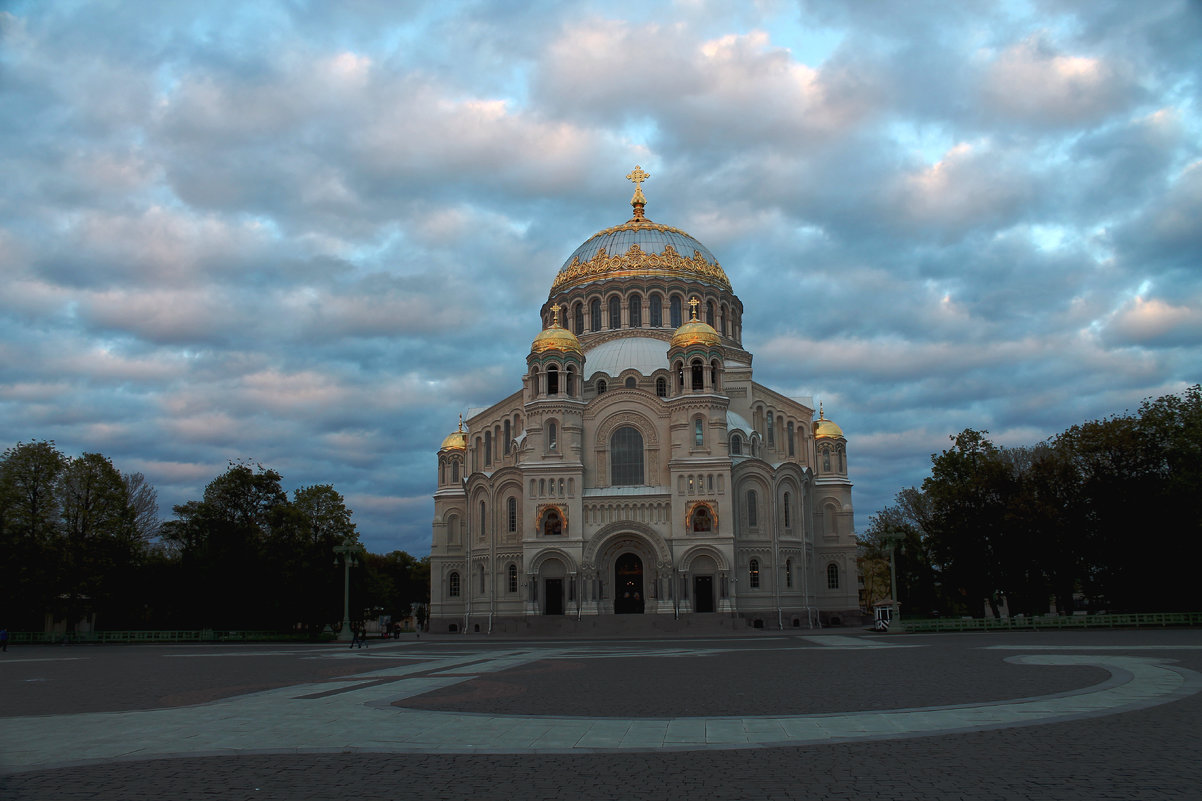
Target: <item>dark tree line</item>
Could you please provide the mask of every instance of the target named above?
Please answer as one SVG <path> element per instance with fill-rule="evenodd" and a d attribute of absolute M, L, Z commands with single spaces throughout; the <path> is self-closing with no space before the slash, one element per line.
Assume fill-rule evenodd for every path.
<path fill-rule="evenodd" d="M 1077 425 L 1032 447 L 1005 448 L 988 441 L 987 432 L 967 429 L 950 438 L 953 446 L 932 458 L 931 472 L 920 487 L 900 491 L 893 504 L 874 517 L 861 541 L 862 554 L 871 558 L 885 558 L 894 544 L 903 614 L 922 616 L 933 612 L 982 615 L 987 604 L 996 612 L 1003 597 L 1012 613 L 1045 614 L 1053 604 L 1062 614 L 1080 609 L 1119 611 L 1192 611 L 1199 605 L 1189 578 L 1198 571 L 1190 556 L 1202 530 L 1202 387 L 1195 385 L 1182 393 L 1145 401 L 1137 411 Z"/>
<path fill-rule="evenodd" d="M 308 630 L 312 632 L 341 621 L 343 612 L 343 570 L 334 565 L 333 547 L 347 540 L 358 545 L 358 535 L 343 497 L 329 484 L 295 489 L 290 498 L 281 487 L 281 474 L 258 465 L 234 463 L 206 486 L 201 498 L 174 507 L 174 519 L 160 524 L 156 492 L 140 473 L 122 474 L 100 453 L 68 458 L 50 441 L 14 445 L 0 456 L 0 562 L 5 574 L 0 586 L 0 623 L 16 630 L 41 631 L 48 615 L 69 625 L 93 615 L 99 629 L 181 628 Z M 414 605 L 428 603 L 428 562 L 398 551 L 384 556 L 364 553 L 352 580 L 351 611 L 356 619 L 367 609 L 399 619 L 409 614 Z"/>

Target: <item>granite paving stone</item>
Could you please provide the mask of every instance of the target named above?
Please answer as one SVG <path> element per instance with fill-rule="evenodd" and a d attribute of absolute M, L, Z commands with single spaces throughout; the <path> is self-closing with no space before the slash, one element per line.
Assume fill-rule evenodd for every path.
<path fill-rule="evenodd" d="M 1196 629 L 885 636 L 848 632 L 681 641 L 495 641 L 472 636 L 390 644 L 347 655 L 345 648 L 252 646 L 125 646 L 9 649 L 28 661 L 0 660 L 0 798 L 27 801 L 46 799 L 302 799 L 391 798 L 611 799 L 634 794 L 656 798 L 988 799 L 1189 799 L 1202 784 L 1198 755 L 1202 750 L 1202 637 Z"/>

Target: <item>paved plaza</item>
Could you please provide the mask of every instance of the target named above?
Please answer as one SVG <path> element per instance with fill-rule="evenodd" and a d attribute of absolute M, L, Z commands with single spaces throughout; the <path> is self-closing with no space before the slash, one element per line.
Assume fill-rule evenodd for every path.
<path fill-rule="evenodd" d="M 367 650 L 335 645 L 13 646 L 0 660 L 0 799 L 36 799 L 625 798 L 1002 799 L 1202 799 L 1202 632 L 1191 630 L 1091 631 L 987 634 L 887 635 L 825 630 L 705 639 L 550 641 L 497 640 L 476 636 L 373 641 Z"/>

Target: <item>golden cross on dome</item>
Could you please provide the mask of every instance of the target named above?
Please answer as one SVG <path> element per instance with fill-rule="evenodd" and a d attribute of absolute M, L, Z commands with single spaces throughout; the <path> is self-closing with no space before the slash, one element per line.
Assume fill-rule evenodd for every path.
<path fill-rule="evenodd" d="M 557 303 L 550 307 L 550 309 L 553 313 L 553 322 L 552 327 L 560 327 L 559 318 L 559 312 L 563 307 Z"/>
<path fill-rule="evenodd" d="M 641 183 L 651 177 L 649 174 L 642 170 L 641 166 L 637 165 L 633 171 L 629 173 L 626 178 L 636 184 L 636 190 L 631 200 L 631 204 L 634 208 L 634 215 L 637 220 L 643 218 L 643 207 L 646 203 L 646 199 L 641 188 Z"/>
<path fill-rule="evenodd" d="M 463 415 L 461 412 L 459 415 L 459 420 L 458 429 L 461 434 L 463 431 Z"/>
<path fill-rule="evenodd" d="M 691 320 L 694 321 L 698 320 L 697 313 L 697 308 L 700 304 L 700 301 L 694 296 L 689 302 L 691 309 Z"/>

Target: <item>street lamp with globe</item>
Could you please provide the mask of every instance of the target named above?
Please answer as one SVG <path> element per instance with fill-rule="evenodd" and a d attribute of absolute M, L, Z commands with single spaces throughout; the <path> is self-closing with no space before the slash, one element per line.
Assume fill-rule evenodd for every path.
<path fill-rule="evenodd" d="M 358 556 L 362 551 L 362 546 L 349 538 L 333 548 L 335 555 L 334 566 L 338 566 L 340 560 L 344 567 L 344 615 L 341 630 L 338 636 L 338 641 L 349 641 L 354 637 L 350 627 L 349 608 L 349 568 L 358 566 Z"/>

